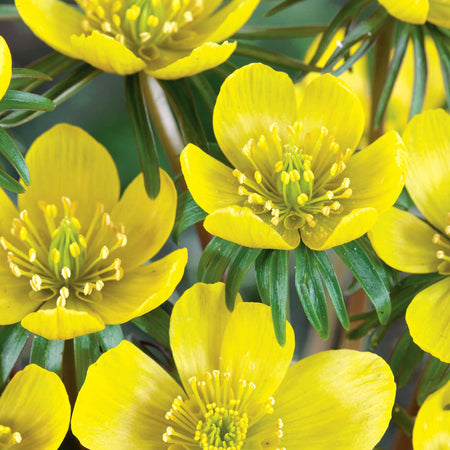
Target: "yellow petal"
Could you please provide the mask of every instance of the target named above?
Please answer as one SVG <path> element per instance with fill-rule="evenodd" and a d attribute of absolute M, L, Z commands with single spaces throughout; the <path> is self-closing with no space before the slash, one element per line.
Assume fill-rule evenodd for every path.
<path fill-rule="evenodd" d="M 170 332 L 171 347 L 181 380 L 186 389 L 190 389 L 188 381 L 193 376 L 202 377 L 206 372 L 219 369 L 219 360 L 224 332 L 231 315 L 225 304 L 225 285 L 221 283 L 211 284 L 197 283 L 186 291 L 175 304 L 171 317 Z M 239 294 L 236 302 L 242 301 Z"/>
<path fill-rule="evenodd" d="M 423 404 L 419 411 L 414 425 L 413 434 L 413 444 L 415 450 L 446 450 L 450 449 L 450 412 L 449 408 L 450 402 L 450 381 L 434 393 L 429 396 Z"/>
<path fill-rule="evenodd" d="M 427 20 L 433 24 L 447 28 L 450 28 L 450 4 L 449 0 L 429 0 L 430 3 L 430 7 Z"/>
<path fill-rule="evenodd" d="M 204 222 L 205 229 L 210 233 L 221 238 L 247 247 L 272 249 L 289 250 L 297 247 L 300 242 L 300 236 L 297 230 L 286 230 L 283 226 L 275 227 L 265 222 L 247 207 L 231 206 L 230 207 L 219 209 L 207 216 Z"/>
<path fill-rule="evenodd" d="M 431 110 L 415 116 L 408 124 L 404 133 L 403 138 L 409 154 L 409 166 L 406 186 L 415 204 L 423 214 L 436 228 L 443 230 L 447 224 L 446 216 L 450 209 L 450 198 L 448 194 L 450 190 L 450 179 L 448 175 L 450 171 L 450 115 L 442 110 Z"/>
<path fill-rule="evenodd" d="M 270 307 L 259 303 L 245 303 L 238 304 L 229 320 L 223 338 L 223 342 L 220 357 L 220 369 L 222 373 L 229 372 L 236 388 L 240 379 L 256 384 L 249 411 L 249 417 L 256 411 L 252 411 L 269 399 L 273 394 L 282 381 L 287 371 L 293 355 L 295 344 L 294 333 L 290 324 L 286 322 L 286 343 L 283 347 L 278 343 L 275 335 Z"/>
<path fill-rule="evenodd" d="M 282 142 L 288 142 L 287 131 L 286 127 L 293 124 L 297 119 L 297 109 L 294 85 L 286 73 L 274 71 L 270 67 L 257 63 L 245 66 L 235 71 L 224 81 L 217 99 L 213 116 L 213 125 L 218 144 L 231 163 L 237 168 L 253 176 L 254 169 L 247 157 L 243 155 L 242 150 L 251 138 L 258 140 L 262 134 L 269 140 L 271 136 L 271 127 L 274 122 L 278 123 Z M 258 165 L 276 164 L 278 157 L 278 152 L 267 152 L 259 151 L 256 147 L 253 156 Z"/>
<path fill-rule="evenodd" d="M 184 52 L 180 52 L 179 58 L 167 65 L 162 67 L 153 67 L 150 63 L 144 71 L 149 75 L 158 79 L 177 79 L 194 75 L 217 66 L 221 64 L 227 60 L 235 50 L 237 42 L 230 43 L 226 41 L 220 45 L 212 42 L 207 42 L 196 48 L 189 53 Z"/>
<path fill-rule="evenodd" d="M 146 66 L 145 62 L 124 45 L 111 37 L 94 30 L 91 35 L 85 36 L 84 34 L 72 36 L 70 41 L 74 52 L 78 55 L 77 58 L 82 59 L 92 65 L 106 72 L 115 73 L 122 75 L 129 75 L 143 70 Z"/>
<path fill-rule="evenodd" d="M 188 188 L 197 204 L 209 214 L 218 209 L 242 203 L 242 197 L 238 196 L 239 181 L 232 174 L 232 169 L 207 154 L 193 144 L 189 144 L 180 155 L 181 166 Z"/>
<path fill-rule="evenodd" d="M 42 212 L 38 205 L 39 201 L 55 204 L 62 211 L 61 197 L 65 196 L 79 203 L 75 213 L 82 226 L 87 227 L 94 214 L 98 202 L 104 203 L 105 211 L 109 212 L 118 200 L 120 188 L 118 173 L 111 157 L 105 148 L 101 144 L 80 128 L 65 124 L 59 124 L 43 134 L 33 143 L 26 157 L 31 176 L 31 185 L 24 194 L 19 195 L 18 201 L 20 209 L 26 209 L 33 223 L 42 223 L 43 228 L 47 229 Z"/>
<path fill-rule="evenodd" d="M 379 0 L 379 3 L 386 8 L 389 14 L 402 21 L 417 24 L 423 24 L 426 22 L 429 9 L 429 0 Z"/>
<path fill-rule="evenodd" d="M 62 442 L 69 426 L 70 416 L 70 403 L 64 385 L 57 375 L 33 364 L 16 374 L 6 388 L 0 399 L 0 424 L 11 428 L 12 432 L 17 432 L 21 433 L 22 441 L 18 448 L 25 450 L 57 450 Z"/>
<path fill-rule="evenodd" d="M 111 212 L 111 217 L 114 222 L 123 224 L 127 238 L 127 245 L 117 251 L 115 255 L 122 260 L 124 268 L 133 268 L 139 266 L 155 255 L 162 247 L 170 235 L 175 219 L 177 200 L 176 190 L 172 181 L 165 171 L 160 170 L 160 192 L 156 198 L 151 200 L 146 193 L 142 174 L 135 178 L 126 189 L 119 202 Z"/>
<path fill-rule="evenodd" d="M 38 38 L 42 40 L 51 47 L 64 54 L 73 58 L 79 59 L 80 57 L 77 51 L 71 45 L 71 36 L 80 34 L 83 32 L 81 24 L 84 16 L 81 12 L 61 1 L 55 0 L 16 0 L 16 6 L 22 19 Z"/>
<path fill-rule="evenodd" d="M 415 297 L 409 306 L 406 313 L 406 320 L 412 337 L 415 343 L 425 351 L 430 353 L 444 362 L 450 363 L 450 304 L 448 300 L 450 296 L 450 278 L 446 278 L 436 283 L 422 291 Z"/>
<path fill-rule="evenodd" d="M 102 330 L 105 326 L 100 316 L 82 301 L 67 302 L 66 307 L 55 307 L 55 300 L 50 300 L 36 312 L 29 314 L 21 320 L 21 325 L 26 329 L 49 340 L 65 340 Z"/>
<path fill-rule="evenodd" d="M 369 236 L 373 246 L 379 257 L 390 266 L 398 270 L 413 273 L 425 273 L 436 272 L 442 260 L 437 259 L 436 252 L 439 248 L 431 241 L 436 232 L 434 229 L 412 214 L 395 208 L 391 208 L 385 213 L 380 216 L 376 224 L 369 233 Z"/>
<path fill-rule="evenodd" d="M 187 261 L 187 249 L 180 249 L 155 262 L 142 266 L 130 271 L 125 271 L 123 279 L 119 282 L 111 281 L 106 283 L 101 293 L 103 297 L 102 301 L 90 305 L 101 317 L 106 324 L 120 324 L 151 311 L 168 299 L 182 278 Z"/>
<path fill-rule="evenodd" d="M 84 446 L 92 450 L 160 449 L 165 447 L 162 436 L 168 426 L 164 416 L 168 412 L 175 397 L 183 394 L 182 390 L 172 378 L 154 361 L 129 342 L 123 340 L 119 345 L 103 354 L 88 370 L 86 380 L 79 393 L 72 416 L 72 431 Z"/>
<path fill-rule="evenodd" d="M 2 36 L 0 36 L 0 100 L 4 95 L 10 83 L 12 71 L 12 61 L 10 52 L 8 46 L 6 42 Z"/>
<path fill-rule="evenodd" d="M 372 353 L 347 350 L 336 350 L 318 353 L 302 360 L 290 367 L 282 384 L 275 394 L 274 417 L 280 417 L 283 422 L 283 437 L 280 441 L 285 448 L 300 449 L 307 443 L 308 450 L 372 450 L 384 434 L 388 426 L 395 397 L 395 382 L 389 366 L 379 357 Z M 257 428 L 262 428 L 266 423 L 262 422 Z"/>
<path fill-rule="evenodd" d="M 400 194 L 405 181 L 407 169 L 407 152 L 402 140 L 395 130 L 387 133 L 363 150 L 350 158 L 346 170 L 342 173 L 342 178 L 346 177 L 350 178 L 350 186 L 352 190 L 351 198 L 340 200 L 344 210 L 367 207 L 377 208 L 378 213 L 383 213 L 392 206 Z"/>
<path fill-rule="evenodd" d="M 316 251 L 324 250 L 349 242 L 361 236 L 375 225 L 378 215 L 377 210 L 373 208 L 361 208 L 353 210 L 347 214 L 341 214 L 331 215 L 327 217 L 317 214 L 314 218 L 316 225 L 315 227 L 304 226 L 301 230 L 301 237 L 306 246 Z"/>

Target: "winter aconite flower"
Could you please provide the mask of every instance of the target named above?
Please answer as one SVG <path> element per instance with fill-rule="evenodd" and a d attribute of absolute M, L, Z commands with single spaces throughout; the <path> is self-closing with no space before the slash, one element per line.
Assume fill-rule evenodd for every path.
<path fill-rule="evenodd" d="M 417 24 L 423 24 L 427 21 L 439 26 L 450 27 L 450 2 L 446 0 L 378 0 L 381 5 L 385 7 L 389 14 L 402 21 Z"/>
<path fill-rule="evenodd" d="M 227 60 L 236 48 L 236 43 L 225 42 L 221 45 L 217 44 L 235 33 L 250 17 L 260 0 L 153 0 L 75 0 L 81 10 L 75 8 L 59 0 L 15 0 L 18 10 L 23 20 L 39 38 L 58 51 L 75 59 L 81 59 L 102 70 L 125 75 L 145 70 L 147 74 L 159 79 L 175 79 L 192 75 L 216 66 Z"/>
<path fill-rule="evenodd" d="M 369 236 L 378 255 L 389 265 L 399 270 L 414 273 L 427 273 L 438 272 L 443 275 L 450 275 L 450 116 L 442 110 L 430 110 L 414 117 L 407 126 L 403 138 L 409 152 L 409 170 L 406 182 L 407 189 L 417 207 L 429 224 L 410 213 L 393 208 L 381 216 Z M 425 289 L 417 295 L 407 309 L 406 318 L 412 338 L 421 348 L 442 360 L 450 363 L 450 311 L 449 306 L 450 284 L 450 276 Z"/>
<path fill-rule="evenodd" d="M 104 329 L 105 324 L 120 324 L 154 309 L 168 298 L 182 277 L 187 259 L 186 249 L 178 250 L 151 264 L 142 265 L 159 251 L 168 237 L 174 222 L 176 206 L 176 189 L 167 174 L 161 170 L 161 192 L 153 202 L 146 195 L 141 174 L 128 186 L 119 202 L 120 185 L 114 162 L 104 147 L 79 128 L 63 124 L 54 127 L 36 140 L 27 154 L 26 160 L 31 172 L 32 186 L 18 198 L 19 212 L 4 192 L 0 190 L 0 243 L 4 251 L 0 261 L 0 324 L 10 324 L 21 321 L 23 327 L 48 339 L 67 339 Z"/>
<path fill-rule="evenodd" d="M 225 287 L 221 282 L 214 285 L 197 284 L 184 293 L 173 309 L 170 327 L 171 346 L 182 384 L 182 387 L 155 362 L 127 341 L 103 355 L 90 367 L 74 408 L 71 430 L 88 449 L 163 449 L 167 448 L 202 449 L 222 448 L 235 449 L 298 449 L 371 450 L 381 438 L 388 426 L 395 395 L 395 386 L 390 369 L 380 357 L 371 353 L 342 350 L 318 353 L 289 367 L 294 349 L 294 337 L 292 329 L 288 324 L 286 344 L 283 348 L 277 342 L 273 329 L 270 307 L 259 303 L 239 303 L 231 314 L 225 306 Z"/>
<path fill-rule="evenodd" d="M 57 450 L 62 442 L 69 426 L 71 409 L 65 387 L 57 375 L 33 364 L 28 366 L 23 370 L 17 373 L 9 383 L 0 398 L 0 448 L 16 450 Z"/>
<path fill-rule="evenodd" d="M 12 64 L 11 55 L 8 46 L 6 42 L 2 36 L 0 36 L 0 100 L 1 100 L 9 86 L 11 78 L 12 72 Z"/>
<path fill-rule="evenodd" d="M 313 250 L 323 250 L 358 238 L 374 225 L 379 215 L 393 205 L 403 186 L 406 172 L 406 155 L 404 146 L 396 131 L 389 132 L 361 152 L 353 154 L 364 130 L 364 113 L 360 101 L 342 81 L 330 75 L 324 75 L 313 80 L 305 90 L 302 102 L 298 106 L 294 86 L 287 75 L 260 64 L 252 64 L 236 71 L 226 79 L 220 91 L 214 111 L 213 124 L 217 141 L 233 168 L 219 162 L 194 145 L 188 145 L 181 155 L 183 173 L 194 200 L 209 214 L 204 223 L 205 228 L 212 234 L 247 247 L 278 249 L 294 249 L 302 241 Z"/>

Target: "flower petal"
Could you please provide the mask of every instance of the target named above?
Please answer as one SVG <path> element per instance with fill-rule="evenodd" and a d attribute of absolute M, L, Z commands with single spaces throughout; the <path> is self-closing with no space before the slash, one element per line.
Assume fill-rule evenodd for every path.
<path fill-rule="evenodd" d="M 425 401 L 419 411 L 414 425 L 413 434 L 413 444 L 415 450 L 444 450 L 450 448 L 450 412 L 449 408 L 450 402 L 450 380 L 441 388 L 429 396 Z"/>
<path fill-rule="evenodd" d="M 221 283 L 209 284 L 197 283 L 186 291 L 175 304 L 171 317 L 170 330 L 170 342 L 175 361 L 183 384 L 186 390 L 191 389 L 188 380 L 194 376 L 201 377 L 207 372 L 219 369 L 220 351 L 224 332 L 231 315 L 226 306 L 225 299 L 225 285 Z M 241 302 L 240 294 L 235 301 Z"/>
<path fill-rule="evenodd" d="M 70 39 L 72 35 L 77 35 L 83 33 L 82 25 L 81 25 L 84 15 L 71 6 L 61 1 L 55 0 L 16 0 L 16 6 L 22 19 L 37 37 L 56 50 L 68 56 L 77 59 L 81 59 L 78 53 L 72 46 Z"/>
<path fill-rule="evenodd" d="M 69 426 L 70 418 L 70 403 L 64 385 L 56 374 L 43 369 L 36 365 L 32 364 L 16 374 L 7 386 L 0 399 L 0 424 L 11 428 L 12 432 L 19 432 L 23 438 L 19 447 L 24 450 L 57 450 L 62 442 Z"/>
<path fill-rule="evenodd" d="M 313 79 L 305 89 L 303 100 L 299 107 L 300 115 L 299 119 L 303 122 L 305 132 L 311 134 L 311 142 L 315 143 L 323 127 L 327 128 L 329 137 L 333 136 L 342 151 L 349 149 L 353 151 L 360 140 L 363 132 L 365 123 L 363 106 L 357 96 L 342 80 L 327 74 Z M 324 147 L 320 147 L 312 152 L 312 170 L 330 166 L 336 159 L 334 154 Z"/>
<path fill-rule="evenodd" d="M 122 341 L 119 345 L 103 354 L 88 370 L 86 380 L 79 393 L 72 416 L 72 431 L 84 446 L 92 450 L 109 449 L 113 450 L 138 449 L 158 449 L 164 447 L 162 436 L 167 426 L 165 415 L 171 408 L 171 404 L 175 397 L 183 394 L 182 390 L 172 378 L 155 362 L 136 347 L 127 341 Z"/>
<path fill-rule="evenodd" d="M 230 207 L 219 209 L 207 216 L 204 222 L 205 229 L 210 233 L 223 239 L 248 247 L 286 250 L 290 250 L 297 247 L 300 242 L 300 236 L 297 230 L 286 230 L 283 226 L 275 227 L 267 223 L 255 214 L 248 207 L 230 206 Z"/>
<path fill-rule="evenodd" d="M 429 273 L 437 271 L 439 264 L 443 261 L 436 258 L 436 252 L 439 248 L 431 241 L 436 232 L 433 228 L 412 214 L 395 208 L 391 208 L 385 213 L 380 216 L 376 224 L 369 232 L 369 237 L 374 248 L 380 258 L 390 266 L 401 271 L 413 273 Z"/>
<path fill-rule="evenodd" d="M 351 241 L 361 236 L 375 225 L 378 215 L 376 208 L 360 208 L 353 210 L 346 215 L 342 214 L 331 215 L 327 217 L 317 214 L 314 218 L 316 225 L 315 227 L 304 226 L 301 230 L 301 237 L 306 246 L 317 251 L 325 250 Z"/>
<path fill-rule="evenodd" d="M 389 14 L 402 21 L 415 24 L 423 24 L 426 22 L 429 9 L 429 0 L 379 0 L 379 3 L 386 8 Z"/>
<path fill-rule="evenodd" d="M 87 133 L 80 128 L 65 124 L 60 124 L 55 126 L 35 140 L 26 157 L 26 161 L 30 170 L 32 184 L 24 194 L 19 195 L 18 201 L 20 209 L 26 209 L 33 223 L 39 223 L 47 230 L 42 212 L 38 205 L 39 201 L 55 204 L 61 210 L 61 197 L 65 196 L 78 203 L 76 215 L 83 227 L 87 227 L 95 212 L 98 202 L 103 203 L 105 210 L 109 212 L 118 200 L 120 188 L 119 177 L 113 160 L 105 148 Z"/>
<path fill-rule="evenodd" d="M 151 63 L 145 70 L 146 73 L 154 78 L 167 80 L 172 79 L 177 79 L 194 75 L 217 66 L 221 64 L 227 60 L 235 50 L 237 42 L 230 43 L 226 41 L 220 45 L 212 42 L 207 42 L 196 48 L 186 55 L 185 51 L 180 52 L 180 56 L 169 64 L 163 67 L 152 67 Z"/>
<path fill-rule="evenodd" d="M 449 0 L 429 0 L 430 4 L 430 7 L 427 20 L 433 24 L 447 28 L 450 28 L 450 4 Z"/>
<path fill-rule="evenodd" d="M 156 198 L 151 200 L 146 193 L 142 174 L 135 178 L 126 189 L 119 202 L 111 212 L 111 217 L 114 222 L 123 224 L 127 238 L 127 245 L 114 254 L 121 259 L 125 269 L 135 268 L 152 258 L 162 247 L 170 235 L 175 219 L 177 200 L 177 194 L 173 182 L 165 171 L 160 170 L 160 192 Z"/>
<path fill-rule="evenodd" d="M 39 335 L 49 340 L 65 340 L 105 329 L 104 323 L 99 315 L 89 307 L 80 301 L 68 302 L 65 307 L 55 307 L 55 300 L 50 300 L 39 309 L 39 310 L 28 315 L 22 319 L 21 324 L 24 328 L 35 334 Z"/>
<path fill-rule="evenodd" d="M 290 324 L 286 321 L 286 343 L 283 347 L 278 343 L 275 335 L 270 307 L 259 303 L 251 303 L 247 302 L 237 305 L 227 324 L 223 338 L 223 342 L 220 357 L 220 369 L 222 373 L 229 372 L 236 389 L 240 379 L 255 383 L 256 387 L 252 395 L 249 416 L 255 413 L 257 408 L 266 402 L 273 394 L 282 381 L 287 371 L 293 355 L 295 344 L 294 333 Z"/>
<path fill-rule="evenodd" d="M 404 185 L 407 169 L 407 156 L 406 149 L 400 136 L 394 131 L 390 131 L 378 139 L 374 143 L 350 158 L 346 170 L 342 173 L 342 178 L 346 177 L 350 178 L 352 193 L 350 199 L 342 199 L 341 203 L 345 210 L 350 209 L 369 207 L 376 208 L 379 213 L 383 213 L 392 206 L 399 196 Z"/>
<path fill-rule="evenodd" d="M 251 138 L 258 140 L 261 135 L 269 138 L 271 134 L 271 127 L 274 122 L 278 123 L 282 142 L 288 142 L 286 126 L 293 124 L 297 119 L 297 108 L 294 85 L 288 75 L 282 72 L 278 72 L 263 64 L 255 63 L 236 70 L 223 83 L 215 105 L 213 117 L 213 125 L 218 144 L 231 163 L 237 168 L 253 176 L 254 168 L 247 157 L 243 155 L 242 150 Z M 259 165 L 275 164 L 278 159 L 278 152 L 260 152 L 256 146 L 253 156 Z"/>
<path fill-rule="evenodd" d="M 218 209 L 242 203 L 242 197 L 238 196 L 239 181 L 232 175 L 232 169 L 210 156 L 199 148 L 192 144 L 189 144 L 182 152 L 180 156 L 181 166 L 188 188 L 197 204 L 209 214 Z"/>
<path fill-rule="evenodd" d="M 137 268 L 131 271 L 126 271 L 123 279 L 119 282 L 111 281 L 106 283 L 102 291 L 103 298 L 101 302 L 91 304 L 92 309 L 98 313 L 106 324 L 120 324 L 151 311 L 168 299 L 182 278 L 187 261 L 187 249 L 180 249 L 155 262 Z"/>
<path fill-rule="evenodd" d="M 0 189 L 0 212 L 1 210 L 0 219 L 0 236 L 2 236 L 9 241 L 16 243 L 15 239 L 10 232 L 12 224 L 12 220 L 18 217 L 19 213 L 11 200 L 3 189 Z M 5 256 L 4 260 L 6 261 L 6 255 L 2 254 Z M 0 251 L 3 251 L 3 248 L 0 248 Z"/>
<path fill-rule="evenodd" d="M 284 423 L 282 445 L 287 448 L 302 448 L 306 442 L 308 450 L 372 450 L 388 428 L 395 397 L 395 382 L 389 366 L 379 357 L 372 353 L 347 350 L 333 350 L 318 353 L 302 360 L 290 367 L 282 384 L 274 396 L 276 401 L 273 416 L 281 418 Z M 265 422 L 256 425 L 261 429 Z"/>
<path fill-rule="evenodd" d="M 71 36 L 71 43 L 73 50 L 77 53 L 77 58 L 82 59 L 95 67 L 106 72 L 115 73 L 122 75 L 129 75 L 141 71 L 146 67 L 146 63 L 123 44 L 111 37 L 94 30 L 91 35 L 86 36 L 85 34 Z"/>
<path fill-rule="evenodd" d="M 2 36 L 0 36 L 0 100 L 4 95 L 10 83 L 12 72 L 12 61 L 10 52 L 8 46 L 6 42 Z"/>
<path fill-rule="evenodd" d="M 450 158 L 449 154 L 450 144 L 450 115 L 442 110 L 431 110 L 415 116 L 408 124 L 403 135 L 403 139 L 408 150 L 409 158 L 409 166 L 406 186 L 417 207 L 432 224 L 442 231 L 447 224 L 447 214 L 450 210 L 450 198 L 448 194 L 450 190 Z"/>
<path fill-rule="evenodd" d="M 421 291 L 413 300 L 409 306 L 406 313 L 406 319 L 412 338 L 417 345 L 425 351 L 430 353 L 444 362 L 450 363 L 450 304 L 448 300 L 450 296 L 450 277 L 446 278 Z"/>

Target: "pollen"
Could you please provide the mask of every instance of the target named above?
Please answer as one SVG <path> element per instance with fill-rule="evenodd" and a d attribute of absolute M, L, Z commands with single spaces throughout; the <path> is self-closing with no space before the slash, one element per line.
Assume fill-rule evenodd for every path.
<path fill-rule="evenodd" d="M 438 268 L 438 272 L 443 275 L 450 275 L 450 242 L 449 233 L 446 232 L 450 225 L 450 214 L 447 214 L 446 219 L 448 224 L 444 229 L 444 233 L 435 233 L 432 237 L 432 242 L 436 247 L 436 257 L 440 262 Z"/>

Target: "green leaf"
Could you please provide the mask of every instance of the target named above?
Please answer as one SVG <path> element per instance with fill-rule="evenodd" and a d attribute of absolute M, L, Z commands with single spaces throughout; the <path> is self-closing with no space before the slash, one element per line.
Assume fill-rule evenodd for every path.
<path fill-rule="evenodd" d="M 0 101 L 0 110 L 21 110 L 44 111 L 52 111 L 56 105 L 50 99 L 36 94 L 13 90 L 8 90 Z"/>
<path fill-rule="evenodd" d="M 333 71 L 332 74 L 337 77 L 341 75 L 349 69 L 361 58 L 369 52 L 373 45 L 376 41 L 376 36 L 366 39 L 358 48 L 353 54 L 349 56 L 341 66 Z"/>
<path fill-rule="evenodd" d="M 51 81 L 53 79 L 47 74 L 39 71 L 26 68 L 13 68 L 12 71 L 12 75 L 11 80 L 27 78 L 36 79 L 47 81 Z"/>
<path fill-rule="evenodd" d="M 394 205 L 396 207 L 403 210 L 407 211 L 415 207 L 414 203 L 405 187 L 404 187 L 400 195 Z"/>
<path fill-rule="evenodd" d="M 92 364 L 96 362 L 101 353 L 100 350 L 97 338 L 96 333 L 92 333 L 74 338 L 74 353 L 76 377 L 76 382 L 78 390 L 80 389 L 84 382 L 88 368 Z"/>
<path fill-rule="evenodd" d="M 275 39 L 290 39 L 297 38 L 314 37 L 318 34 L 321 33 L 327 29 L 327 27 L 323 25 L 313 25 L 311 26 L 301 26 L 279 27 L 245 27 L 234 35 L 233 38 L 238 39 L 256 40 Z"/>
<path fill-rule="evenodd" d="M 169 328 L 170 324 L 170 316 L 160 307 L 159 307 L 144 315 L 131 320 L 135 325 L 155 340 L 163 345 L 168 349 L 170 348 Z"/>
<path fill-rule="evenodd" d="M 204 103 L 208 109 L 209 113 L 212 115 L 215 106 L 217 94 L 207 78 L 204 74 L 201 73 L 190 77 L 189 80 L 200 94 Z"/>
<path fill-rule="evenodd" d="M 0 186 L 12 192 L 19 193 L 23 193 L 25 190 L 23 186 L 2 170 L 0 168 Z"/>
<path fill-rule="evenodd" d="M 142 89 L 139 74 L 125 76 L 125 90 L 129 117 L 132 127 L 141 167 L 143 174 L 146 191 L 149 197 L 153 199 L 156 198 L 160 190 L 160 181 L 159 164 L 155 141 L 152 128 L 149 117 L 148 111 Z"/>
<path fill-rule="evenodd" d="M 9 377 L 10 373 L 17 361 L 28 339 L 30 332 L 22 327 L 20 323 L 16 324 L 3 326 L 0 329 L 0 389 Z"/>
<path fill-rule="evenodd" d="M 389 364 L 394 374 L 397 385 L 401 387 L 408 383 L 415 369 L 422 359 L 424 353 L 413 341 L 407 328 L 397 343 L 392 354 Z"/>
<path fill-rule="evenodd" d="M 414 73 L 413 94 L 409 117 L 410 118 L 421 112 L 424 104 L 427 82 L 428 73 L 427 66 L 427 60 L 425 47 L 423 27 L 421 26 L 414 26 L 411 30 L 411 35 L 414 51 Z"/>
<path fill-rule="evenodd" d="M 64 345 L 64 340 L 48 340 L 38 335 L 34 335 L 33 339 L 30 362 L 48 370 L 56 373 L 61 377 L 61 369 L 63 357 Z"/>
<path fill-rule="evenodd" d="M 261 253 L 262 249 L 256 248 L 241 247 L 230 266 L 226 282 L 225 290 L 226 302 L 227 307 L 230 311 L 234 311 L 235 300 L 239 290 L 246 276 L 259 254 Z"/>
<path fill-rule="evenodd" d="M 284 0 L 284 1 L 264 14 L 265 17 L 269 17 L 287 8 L 303 1 L 305 0 Z"/>
<path fill-rule="evenodd" d="M 0 128 L 0 152 L 11 164 L 15 168 L 17 172 L 22 178 L 27 186 L 30 184 L 30 176 L 29 171 L 24 158 L 22 154 L 16 146 L 14 142 L 10 137 L 4 130 Z"/>
<path fill-rule="evenodd" d="M 436 46 L 439 55 L 445 90 L 446 94 L 447 102 L 447 108 L 450 109 L 450 49 L 444 44 L 448 41 L 448 37 L 444 36 L 440 29 L 430 23 L 426 23 L 429 29 Z"/>
<path fill-rule="evenodd" d="M 7 21 L 20 20 L 20 16 L 15 5 L 3 4 L 5 5 L 0 5 L 0 21 Z"/>
<path fill-rule="evenodd" d="M 262 302 L 270 307 L 271 301 L 270 302 L 271 297 L 271 264 L 272 254 L 275 250 L 270 250 L 264 249 L 257 258 L 255 262 L 255 275 L 257 288 Z"/>
<path fill-rule="evenodd" d="M 105 329 L 96 333 L 97 339 L 102 351 L 105 352 L 110 349 L 116 347 L 124 339 L 122 329 L 120 325 L 105 325 Z"/>
<path fill-rule="evenodd" d="M 421 406 L 428 396 L 437 390 L 449 381 L 450 381 L 450 365 L 441 361 L 431 356 L 428 365 L 423 375 L 417 394 L 417 402 Z"/>
<path fill-rule="evenodd" d="M 414 419 L 399 405 L 395 403 L 392 413 L 392 419 L 394 423 L 400 427 L 409 438 L 411 439 L 414 425 Z"/>
<path fill-rule="evenodd" d="M 352 272 L 368 296 L 376 311 L 381 324 L 387 324 L 391 313 L 391 307 L 390 296 L 383 279 L 369 257 L 357 240 L 334 248 L 334 250 Z"/>
<path fill-rule="evenodd" d="M 191 226 L 205 219 L 207 213 L 195 203 L 189 191 L 186 191 L 179 195 L 178 199 L 176 217 L 172 233 L 172 237 L 177 244 L 182 232 Z"/>
<path fill-rule="evenodd" d="M 234 255 L 240 247 L 239 245 L 222 239 L 218 237 L 213 237 L 204 250 L 201 256 L 198 267 L 198 273 L 197 277 L 199 282 L 210 283 L 214 283 L 221 280 Z"/>

